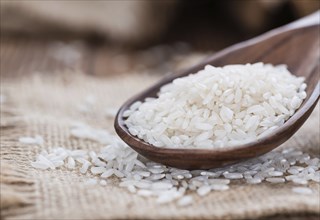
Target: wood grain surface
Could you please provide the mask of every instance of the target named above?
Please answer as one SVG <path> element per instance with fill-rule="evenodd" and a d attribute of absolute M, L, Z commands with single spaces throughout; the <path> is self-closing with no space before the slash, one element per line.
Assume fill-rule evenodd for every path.
<path fill-rule="evenodd" d="M 91 65 L 92 61 L 91 50 L 88 48 L 83 48 L 81 52 L 82 56 L 76 63 L 72 63 L 72 65 L 67 64 L 61 60 L 55 58 L 52 54 L 52 50 L 54 49 L 56 42 L 42 40 L 32 39 L 34 40 L 20 38 L 16 39 L 12 39 L 1 37 L 0 44 L 0 54 L 1 66 L 0 72 L 2 78 L 7 78 L 27 76 L 32 74 L 38 72 L 45 74 L 51 74 L 56 71 L 60 71 L 69 68 L 77 68 L 85 72 L 90 72 Z"/>

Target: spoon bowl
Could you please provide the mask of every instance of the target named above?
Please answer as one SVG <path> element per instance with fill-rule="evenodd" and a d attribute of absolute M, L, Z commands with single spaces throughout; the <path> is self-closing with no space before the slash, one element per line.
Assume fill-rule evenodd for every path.
<path fill-rule="evenodd" d="M 282 27 L 273 30 L 253 39 L 240 43 L 225 49 L 208 58 L 203 62 L 189 69 L 168 75 L 160 81 L 146 90 L 125 102 L 118 112 L 115 121 L 115 129 L 120 138 L 141 155 L 153 161 L 161 163 L 166 165 L 183 169 L 206 169 L 224 166 L 259 156 L 268 152 L 279 146 L 293 135 L 302 125 L 310 115 L 316 105 L 320 95 L 320 85 L 319 81 L 320 67 L 319 63 L 320 53 L 320 44 L 319 29 L 320 11 L 314 14 Z M 197 72 L 205 67 L 205 65 L 222 66 L 230 64 L 238 64 L 255 63 L 257 62 L 270 63 L 274 65 L 281 64 L 286 64 L 290 72 L 297 76 L 303 76 L 307 85 L 306 93 L 307 97 L 297 111 L 280 127 L 268 135 L 246 144 L 218 149 L 206 149 L 162 148 L 156 147 L 130 134 L 124 122 L 123 114 L 135 101 L 143 101 L 148 97 L 156 97 L 159 90 L 162 86 L 171 82 L 176 78 L 182 77 Z"/>

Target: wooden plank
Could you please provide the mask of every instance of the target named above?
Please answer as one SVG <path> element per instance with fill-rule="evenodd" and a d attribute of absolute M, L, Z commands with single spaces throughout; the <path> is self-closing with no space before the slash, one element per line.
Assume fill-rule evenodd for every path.
<path fill-rule="evenodd" d="M 92 64 L 91 57 L 93 52 L 91 48 L 85 45 L 81 45 L 77 48 L 69 44 L 63 42 L 41 41 L 22 39 L 16 39 L 12 40 L 8 39 L 1 39 L 0 44 L 0 62 L 1 60 L 0 71 L 1 77 L 7 78 L 24 76 L 39 72 L 45 74 L 51 74 L 57 71 L 68 69 L 78 69 L 83 72 L 89 73 L 91 68 L 90 63 Z"/>

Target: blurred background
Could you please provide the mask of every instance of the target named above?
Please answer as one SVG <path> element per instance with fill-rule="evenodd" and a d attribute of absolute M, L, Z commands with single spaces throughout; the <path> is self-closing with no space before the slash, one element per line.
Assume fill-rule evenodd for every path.
<path fill-rule="evenodd" d="M 314 12 L 320 8 L 320 1 L 316 0 L 226 0 L 222 1 L 208 0 L 195 1 L 177 0 L 160 0 L 82 1 L 70 0 L 56 1 L 46 0 L 42 1 L 32 0 L 1 0 L 1 75 L 8 77 L 35 72 L 54 72 L 66 68 L 76 68 L 91 75 L 102 76 L 125 73 L 132 71 L 141 72 L 152 72 L 161 74 L 180 68 L 192 65 L 212 53 L 235 43 L 245 40 Z"/>

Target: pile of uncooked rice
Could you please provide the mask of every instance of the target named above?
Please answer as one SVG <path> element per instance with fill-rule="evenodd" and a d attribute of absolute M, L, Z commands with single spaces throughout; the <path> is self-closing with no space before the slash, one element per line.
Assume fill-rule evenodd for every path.
<path fill-rule="evenodd" d="M 195 74 L 179 78 L 161 88 L 157 98 L 148 98 L 143 102 L 137 102 L 132 105 L 129 110 L 125 111 L 123 116 L 127 118 L 125 122 L 130 133 L 157 147 L 181 148 L 210 148 L 239 145 L 255 140 L 260 137 L 281 126 L 300 106 L 306 96 L 304 78 L 295 76 L 290 73 L 285 65 L 274 66 L 269 64 L 258 63 L 242 65 L 229 65 L 222 67 L 207 66 L 202 70 Z"/>
<path fill-rule="evenodd" d="M 192 204 L 195 196 L 187 192 L 195 191 L 197 195 L 202 197 L 213 191 L 219 191 L 228 190 L 232 185 L 233 180 L 241 181 L 248 184 L 258 184 L 262 182 L 268 182 L 271 184 L 281 184 L 289 181 L 296 185 L 292 189 L 292 193 L 309 194 L 315 193 L 312 189 L 308 187 L 309 181 L 320 182 L 320 162 L 319 158 L 311 158 L 308 154 L 292 149 L 286 149 L 282 151 L 273 151 L 260 157 L 234 165 L 228 167 L 206 170 L 184 170 L 168 167 L 164 165 L 152 162 L 142 158 L 119 138 L 103 130 L 95 129 L 83 124 L 78 124 L 72 127 L 71 132 L 72 136 L 82 139 L 88 139 L 99 143 L 106 146 L 98 152 L 78 149 L 79 150 L 72 150 L 61 147 L 53 148 L 48 152 L 43 150 L 37 157 L 35 162 L 30 163 L 35 168 L 45 170 L 50 169 L 77 170 L 84 175 L 85 180 L 84 184 L 96 186 L 98 183 L 102 187 L 111 183 L 110 178 L 118 178 L 120 181 L 119 186 L 126 188 L 131 192 L 144 197 L 156 197 L 156 201 L 161 204 L 176 201 L 179 206 L 184 206 Z M 20 139 L 20 142 L 26 144 L 33 144 L 37 142 L 31 142 L 27 137 Z"/>

